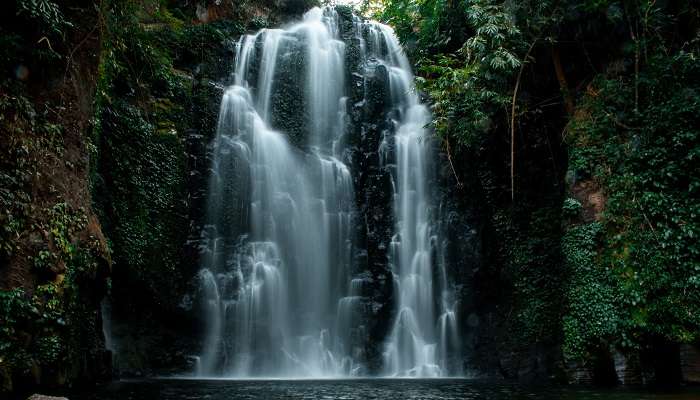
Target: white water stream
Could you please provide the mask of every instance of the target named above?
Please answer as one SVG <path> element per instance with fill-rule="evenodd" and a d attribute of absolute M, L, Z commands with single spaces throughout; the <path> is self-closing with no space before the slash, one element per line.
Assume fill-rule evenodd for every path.
<path fill-rule="evenodd" d="M 353 235 L 352 219 L 355 204 L 351 169 L 342 161 L 347 120 L 346 45 L 340 38 L 339 16 L 332 7 L 310 9 L 301 22 L 282 29 L 267 29 L 242 37 L 237 44 L 234 84 L 226 89 L 222 100 L 212 162 L 203 266 L 199 274 L 200 292 L 205 311 L 204 344 L 197 372 L 199 376 L 236 377 L 337 377 L 366 374 L 364 349 L 349 337 L 362 312 L 364 280 L 351 274 Z M 428 111 L 415 94 L 410 66 L 390 27 L 353 17 L 354 39 L 360 43 L 362 63 L 385 66 L 389 73 L 390 105 L 395 131 L 396 167 L 394 205 L 396 232 L 391 244 L 391 259 L 398 298 L 396 323 L 386 339 L 385 374 L 395 376 L 442 376 L 449 373 L 444 361 L 446 352 L 454 350 L 458 336 L 456 319 L 443 293 L 435 293 L 434 276 L 444 276 L 444 270 L 435 274 L 430 242 L 437 240 L 432 228 L 427 174 L 431 155 L 424 126 L 431 120 Z M 288 133 L 273 130 L 275 87 L 293 57 L 304 56 L 304 73 L 297 77 L 305 102 L 308 121 L 305 130 L 305 143 L 292 145 Z M 246 234 L 237 234 L 234 226 L 247 225 Z M 378 151 L 385 152 L 388 145 L 378 143 Z M 240 207 L 241 192 L 248 196 Z"/>

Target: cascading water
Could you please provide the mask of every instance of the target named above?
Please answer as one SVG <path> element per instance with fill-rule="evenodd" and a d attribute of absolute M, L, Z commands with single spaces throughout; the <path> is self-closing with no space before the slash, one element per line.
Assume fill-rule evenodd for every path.
<path fill-rule="evenodd" d="M 450 291 L 446 281 L 438 286 L 434 280 L 436 266 L 440 276 L 445 277 L 444 265 L 434 262 L 433 256 L 438 238 L 431 219 L 432 206 L 428 187 L 431 156 L 431 145 L 426 127 L 430 121 L 429 110 L 420 102 L 414 86 L 410 65 L 391 28 L 380 24 L 371 24 L 370 29 L 371 46 L 389 71 L 389 85 L 393 109 L 394 136 L 396 164 L 394 213 L 397 221 L 396 232 L 391 244 L 391 260 L 394 271 L 398 313 L 385 352 L 385 363 L 386 373 L 393 376 L 435 377 L 461 374 L 460 367 L 448 365 L 449 352 L 459 352 L 459 333 Z"/>
<path fill-rule="evenodd" d="M 366 266 L 358 265 L 353 257 L 357 212 L 353 185 L 355 174 L 347 147 L 348 107 L 361 107 L 365 100 L 349 105 L 350 91 L 357 92 L 348 82 L 375 77 L 380 66 L 388 71 L 387 117 L 395 142 L 395 156 L 387 156 L 391 146 L 386 141 L 376 144 L 381 160 L 396 159 L 394 205 L 397 232 L 391 245 L 399 312 L 385 352 L 387 375 L 439 376 L 449 373 L 441 355 L 455 348 L 457 323 L 447 304 L 448 294 L 434 297 L 430 210 L 427 177 L 430 150 L 424 129 L 430 115 L 413 90 L 411 69 L 392 31 L 384 25 L 362 21 L 354 15 L 343 23 L 334 7 L 311 9 L 300 23 L 281 29 L 264 29 L 237 42 L 234 82 L 223 95 L 213 152 L 206 226 L 203 233 L 203 266 L 198 276 L 205 332 L 197 372 L 198 376 L 251 377 L 327 377 L 369 374 L 365 346 L 368 339 L 360 320 L 367 311 L 367 287 Z M 349 73 L 348 63 L 359 63 L 358 72 Z M 347 54 L 347 47 L 359 48 L 358 55 Z M 283 102 L 283 98 L 296 95 L 295 102 Z"/>
<path fill-rule="evenodd" d="M 200 286 L 207 313 L 206 337 L 199 365 L 199 375 L 248 376 L 330 376 L 351 374 L 354 367 L 343 342 L 333 331 L 339 319 L 335 304 L 342 301 L 343 286 L 337 284 L 347 280 L 350 239 L 349 219 L 353 200 L 350 173 L 346 165 L 335 157 L 336 143 L 343 132 L 343 42 L 336 39 L 333 30 L 335 15 L 329 10 L 313 9 L 302 22 L 286 30 L 268 29 L 243 37 L 237 45 L 237 61 L 234 83 L 223 96 L 215 142 L 208 215 L 210 223 L 205 234 L 208 241 L 203 269 L 200 273 Z M 306 94 L 313 123 L 309 130 L 308 152 L 303 153 L 291 145 L 286 135 L 271 129 L 277 69 L 299 50 L 301 42 L 305 46 L 308 69 Z M 242 225 L 240 219 L 246 219 L 247 235 L 239 236 L 233 227 Z M 235 197 L 237 193 L 249 191 L 247 202 Z M 242 204 L 246 211 L 231 210 Z M 240 216 L 238 221 L 230 219 L 232 215 Z"/>

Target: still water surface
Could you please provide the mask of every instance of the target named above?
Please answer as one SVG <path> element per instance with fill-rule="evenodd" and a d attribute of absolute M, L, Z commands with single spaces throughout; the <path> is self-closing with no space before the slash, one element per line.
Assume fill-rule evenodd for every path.
<path fill-rule="evenodd" d="M 163 379 L 157 380 L 123 381 L 111 383 L 93 394 L 69 397 L 78 400 L 234 400 L 315 399 L 362 400 L 366 399 L 389 400 L 417 399 L 424 400 L 452 400 L 473 399 L 496 400 L 561 400 L 700 400 L 700 388 L 685 388 L 672 391 L 653 391 L 641 389 L 596 389 L 565 386 L 525 386 L 500 382 L 444 379 L 434 380 L 384 379 L 320 380 L 184 380 Z"/>

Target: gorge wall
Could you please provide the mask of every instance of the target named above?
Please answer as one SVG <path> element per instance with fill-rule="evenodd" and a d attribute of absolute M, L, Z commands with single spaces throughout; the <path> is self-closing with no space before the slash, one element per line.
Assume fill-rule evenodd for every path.
<path fill-rule="evenodd" d="M 90 188 L 91 160 L 95 150 L 91 134 L 102 34 L 96 27 L 101 13 L 89 2 L 73 1 L 70 7 L 49 4 L 40 10 L 25 2 L 7 3 L 0 19 L 0 65 L 3 71 L 0 85 L 0 226 L 0 392 L 38 384 L 60 386 L 83 380 L 109 376 L 109 354 L 105 353 L 99 304 L 108 289 L 111 262 L 107 243 L 91 200 Z"/>
<path fill-rule="evenodd" d="M 121 272 L 115 271 L 112 298 L 112 332 L 118 372 L 126 376 L 181 374 L 198 370 L 195 356 L 205 355 L 208 320 L 203 308 L 202 278 L 196 273 L 206 260 L 200 258 L 200 249 L 208 247 L 199 235 L 205 229 L 209 170 L 214 154 L 213 142 L 223 89 L 232 83 L 237 39 L 245 29 L 227 19 L 187 29 L 187 36 L 172 38 L 169 25 L 156 25 L 143 39 L 173 59 L 177 79 L 180 71 L 193 71 L 194 80 L 186 81 L 187 91 L 171 91 L 159 76 L 174 76 L 168 71 L 154 74 L 147 88 L 158 97 L 172 98 L 171 103 L 188 105 L 183 109 L 164 102 L 149 117 L 159 125 L 158 132 L 167 133 L 171 127 L 187 138 L 167 144 L 187 155 L 185 160 L 156 151 L 147 157 L 142 144 L 132 143 L 133 127 L 144 123 L 117 114 L 119 125 L 109 127 L 110 133 L 124 130 L 127 140 L 122 155 L 135 157 L 136 163 L 122 163 L 125 169 L 118 176 L 129 181 L 149 173 L 145 166 L 159 172 L 123 190 L 123 202 L 138 194 L 132 204 L 148 204 L 148 194 L 174 181 L 162 203 L 171 208 L 164 209 L 156 204 L 136 210 L 137 225 L 126 224 L 124 216 L 113 217 L 126 240 L 112 248 L 121 256 Z M 551 376 L 552 370 L 562 370 L 555 336 L 551 334 L 548 344 L 534 346 L 507 333 L 513 328 L 508 312 L 514 301 L 509 266 L 514 236 L 508 236 L 505 214 L 493 205 L 495 201 L 508 201 L 498 192 L 508 164 L 500 164 L 507 144 L 493 139 L 478 157 L 456 151 L 451 162 L 438 141 L 432 143 L 438 156 L 427 184 L 434 207 L 435 229 L 443 235 L 440 243 L 434 243 L 434 258 L 453 281 L 462 346 L 449 360 L 468 374 L 531 379 Z M 392 330 L 396 299 L 389 273 L 389 253 L 396 226 L 393 210 L 392 167 L 381 161 L 379 148 L 391 124 L 386 118 L 388 74 L 381 68 L 368 79 L 359 71 L 361 60 L 348 9 L 339 8 L 342 39 L 346 44 L 348 124 L 346 152 L 353 167 L 355 227 L 352 257 L 353 273 L 364 279 L 365 307 L 362 358 L 368 373 L 382 374 L 386 339 Z M 301 71 L 279 75 L 281 91 L 273 99 L 273 126 L 288 135 L 290 143 L 304 149 L 307 136 L 301 86 L 294 81 Z M 533 191 L 522 189 L 537 199 L 546 192 L 542 213 L 552 212 L 552 221 L 556 221 L 562 197 L 560 176 L 550 173 L 548 161 L 541 166 L 533 166 Z M 556 272 L 559 264 L 557 224 L 553 222 L 543 238 L 538 230 L 532 242 L 523 243 L 523 260 L 535 260 L 535 253 L 545 250 L 547 264 Z M 234 168 L 233 183 L 226 189 L 234 203 L 247 204 L 246 168 Z M 246 216 L 234 213 L 227 217 L 229 234 L 235 237 L 246 233 Z M 543 303 L 550 301 L 555 308 L 558 283 L 554 279 L 551 291 L 531 293 Z M 119 91 L 121 97 L 139 91 L 135 81 Z M 550 154 L 545 142 L 537 142 L 535 147 L 547 161 Z M 205 42 L 204 48 L 194 51 L 181 46 Z M 160 231 L 176 236 L 167 239 L 149 234 Z M 524 229 L 531 229 L 527 218 L 521 222 Z M 108 200 L 105 210 L 119 203 Z M 540 327 L 527 327 L 533 336 Z M 128 82 L 132 79 L 123 77 L 111 81 Z M 123 186 L 114 181 L 106 189 Z M 154 165 L 151 158 L 166 162 Z M 110 166 L 121 162 L 116 157 Z M 143 173 L 132 175 L 139 168 Z"/>
<path fill-rule="evenodd" d="M 1 111 L 0 164 L 0 383 L 3 391 L 38 385 L 61 386 L 87 384 L 112 375 L 127 377 L 193 374 L 206 351 L 209 321 L 200 270 L 206 263 L 207 204 L 210 199 L 210 179 L 221 100 L 232 83 L 237 41 L 244 35 L 268 27 L 287 27 L 315 4 L 303 1 L 164 2 L 152 0 L 50 1 L 42 14 L 28 1 L 17 1 L 0 18 Z M 518 119 L 515 198 L 511 197 L 510 121 L 502 110 L 481 125 L 477 140 L 461 144 L 439 135 L 428 143 L 435 155 L 426 182 L 438 242 L 431 243 L 432 271 L 444 270 L 450 278 L 461 346 L 446 361 L 467 375 L 526 380 L 611 383 L 692 380 L 698 352 L 685 328 L 677 331 L 684 344 L 652 334 L 642 336 L 643 346 L 624 350 L 604 344 L 569 363 L 563 356 L 564 329 L 572 329 L 571 320 L 612 316 L 617 306 L 597 297 L 611 276 L 590 274 L 601 246 L 600 216 L 607 199 L 591 173 L 603 161 L 633 154 L 634 163 L 652 171 L 643 158 L 680 146 L 662 144 L 647 152 L 634 150 L 649 144 L 629 136 L 624 152 L 590 153 L 588 137 L 580 131 L 562 142 L 562 133 L 570 120 L 558 76 L 552 72 L 553 49 L 535 45 L 520 93 L 535 109 Z M 397 225 L 392 182 L 396 160 L 381 159 L 396 150 L 388 114 L 389 71 L 375 64 L 371 75 L 360 71 L 361 55 L 349 8 L 337 7 L 340 40 L 345 44 L 347 127 L 343 161 L 352 166 L 353 216 L 351 275 L 361 280 L 362 330 L 354 333 L 365 374 L 384 374 L 386 343 L 393 331 L 398 298 L 390 272 L 391 252 Z M 564 74 L 573 82 L 583 82 L 590 72 L 581 66 L 609 71 L 608 89 L 618 82 L 616 73 L 634 64 L 617 63 L 621 50 L 598 50 L 592 60 L 573 44 L 605 42 L 574 25 L 562 31 Z M 280 83 L 288 93 L 274 97 L 272 126 L 287 136 L 296 157 L 308 151 L 303 99 L 290 72 Z M 696 92 L 692 63 L 687 64 L 687 89 L 675 88 L 675 63 L 643 82 L 663 82 L 668 91 L 655 92 L 677 102 L 675 121 L 693 120 L 684 104 Z M 597 97 L 597 86 L 590 86 L 576 121 L 583 125 L 585 116 L 618 104 L 615 97 Z M 442 20 L 454 42 L 477 34 L 456 11 Z M 236 176 L 225 190 L 239 204 L 248 203 L 247 169 L 232 168 Z M 238 237 L 248 232 L 247 216 L 232 215 L 229 236 Z M 593 127 L 613 150 L 618 125 Z M 678 143 L 691 143 L 694 136 L 678 123 L 659 130 L 678 133 Z M 612 324 L 594 332 L 613 342 L 618 328 Z M 691 31 L 698 18 L 686 16 L 679 30 Z M 667 170 L 657 174 L 643 182 L 665 182 Z M 660 122 L 651 117 L 634 123 L 649 127 Z M 647 115 L 667 115 L 650 103 Z M 634 97 L 629 84 L 622 104 Z M 452 42 L 429 38 L 451 50 Z M 632 295 L 621 297 L 626 305 L 634 300 Z M 418 92 L 423 103 L 435 101 Z M 409 40 L 405 45 L 412 51 L 417 45 Z M 643 312 L 634 316 L 646 325 Z M 287 67 L 299 67 L 301 58 Z"/>
<path fill-rule="evenodd" d="M 215 136 L 220 100 L 229 78 L 235 53 L 234 40 L 244 32 L 298 17 L 308 7 L 301 2 L 261 2 L 242 7 L 228 2 L 165 6 L 158 4 L 148 8 L 136 1 L 113 6 L 111 26 L 115 29 L 110 46 L 121 50 L 106 54 L 103 60 L 105 89 L 101 120 L 101 150 L 97 166 L 100 181 L 96 184 L 94 198 L 103 214 L 102 222 L 113 243 L 115 265 L 110 305 L 116 371 L 125 376 L 181 373 L 194 369 L 192 355 L 198 354 L 204 321 L 186 295 L 195 293 L 197 272 L 200 267 L 200 236 L 205 226 L 206 200 L 212 152 L 210 146 Z M 153 65 L 157 67 L 134 69 L 133 65 Z"/>

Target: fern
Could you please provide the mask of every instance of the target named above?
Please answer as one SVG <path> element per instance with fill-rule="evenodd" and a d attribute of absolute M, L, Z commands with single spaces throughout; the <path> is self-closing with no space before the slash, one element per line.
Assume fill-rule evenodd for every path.
<path fill-rule="evenodd" d="M 60 34 L 64 29 L 73 25 L 66 20 L 58 5 L 50 0 L 17 0 L 17 15 L 20 16 L 24 15 L 30 19 L 37 21 L 51 33 Z"/>

